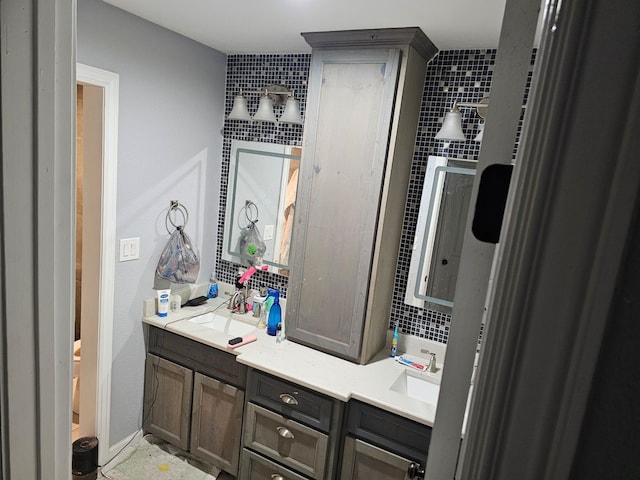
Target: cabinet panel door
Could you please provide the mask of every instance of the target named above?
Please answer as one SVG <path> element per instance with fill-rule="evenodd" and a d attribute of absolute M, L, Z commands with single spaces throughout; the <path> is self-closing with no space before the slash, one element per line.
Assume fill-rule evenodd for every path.
<path fill-rule="evenodd" d="M 305 140 L 296 209 L 297 221 L 287 308 L 287 334 L 289 338 L 355 361 L 359 360 L 380 201 L 383 185 L 390 126 L 397 80 L 400 52 L 394 49 L 374 49 L 359 51 L 322 51 L 313 53 L 305 129 Z"/>
<path fill-rule="evenodd" d="M 233 475 L 237 475 L 241 441 L 244 392 L 232 386 L 206 376 L 196 372 L 194 382 L 194 387 L 191 434 L 191 452 L 202 459 L 219 467 Z"/>
<path fill-rule="evenodd" d="M 145 383 L 143 416 L 144 420 L 143 427 L 145 431 L 152 433 L 165 440 L 185 450 L 189 449 L 189 435 L 193 374 L 191 370 L 151 354 L 147 354 L 145 369 Z"/>
<path fill-rule="evenodd" d="M 349 436 L 345 438 L 343 462 L 341 477 L 342 480 L 370 480 L 375 478 L 377 480 L 409 480 L 408 469 L 411 461 L 399 456 Z"/>
<path fill-rule="evenodd" d="M 328 439 L 327 435 L 293 421 L 275 413 L 248 402 L 247 407 L 247 417 L 245 425 L 244 446 L 263 454 L 298 471 L 315 479 L 323 479 L 326 464 Z"/>

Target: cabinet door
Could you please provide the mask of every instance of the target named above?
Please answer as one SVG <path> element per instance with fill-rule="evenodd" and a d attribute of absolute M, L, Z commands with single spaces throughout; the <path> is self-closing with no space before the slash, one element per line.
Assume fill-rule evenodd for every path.
<path fill-rule="evenodd" d="M 242 420 L 244 396 L 244 392 L 232 386 L 206 376 L 196 372 L 194 382 L 194 389 L 191 434 L 191 452 L 202 459 L 215 465 L 235 476 L 238 470 L 238 464 L 241 446 Z"/>
<path fill-rule="evenodd" d="M 145 379 L 143 425 L 144 430 L 153 434 L 185 450 L 189 449 L 189 435 L 193 374 L 191 370 L 151 354 L 147 354 L 145 369 Z"/>
<path fill-rule="evenodd" d="M 332 50 L 313 52 L 305 129 L 305 140 L 296 209 L 296 239 L 292 251 L 292 264 L 287 307 L 287 336 L 291 339 L 354 361 L 359 360 L 369 287 L 376 233 L 400 56 L 399 49 Z"/>
<path fill-rule="evenodd" d="M 345 438 L 343 462 L 341 474 L 341 480 L 368 480 L 372 479 L 381 480 L 409 480 L 408 469 L 411 461 L 402 457 L 348 436 Z"/>

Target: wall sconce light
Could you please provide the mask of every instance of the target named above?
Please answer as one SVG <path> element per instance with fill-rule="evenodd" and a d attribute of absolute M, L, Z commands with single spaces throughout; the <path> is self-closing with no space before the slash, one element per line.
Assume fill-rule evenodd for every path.
<path fill-rule="evenodd" d="M 258 91 L 246 91 L 240 90 L 239 94 L 235 96 L 233 106 L 231 111 L 227 117 L 228 120 L 257 121 L 276 123 L 278 120 L 272 107 L 285 104 L 285 108 L 279 120 L 280 123 L 303 124 L 303 120 L 300 113 L 299 105 L 299 101 L 295 99 L 293 90 L 283 85 L 269 85 Z M 248 94 L 259 94 L 260 98 L 258 108 L 252 118 L 248 110 L 246 96 Z"/>
<path fill-rule="evenodd" d="M 466 137 L 462 131 L 461 118 L 459 107 L 468 107 L 475 108 L 478 115 L 481 119 L 485 119 L 487 113 L 489 102 L 489 97 L 485 97 L 477 103 L 471 103 L 455 102 L 451 110 L 446 113 L 442 127 L 435 136 L 435 139 L 451 141 L 466 141 Z M 480 131 L 474 139 L 474 141 L 482 141 L 484 122 L 479 125 Z"/>

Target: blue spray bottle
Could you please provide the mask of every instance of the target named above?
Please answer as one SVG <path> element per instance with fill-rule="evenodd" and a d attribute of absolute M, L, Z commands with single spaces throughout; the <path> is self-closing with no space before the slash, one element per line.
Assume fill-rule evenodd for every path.
<path fill-rule="evenodd" d="M 273 303 L 269 309 L 267 325 L 267 334 L 271 336 L 277 336 L 278 326 L 281 321 L 281 308 L 279 302 L 279 290 L 270 290 L 268 294 L 273 296 Z"/>

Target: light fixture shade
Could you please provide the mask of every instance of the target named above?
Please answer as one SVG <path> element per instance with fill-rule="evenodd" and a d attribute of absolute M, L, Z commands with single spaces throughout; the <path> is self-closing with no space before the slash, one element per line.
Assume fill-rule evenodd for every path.
<path fill-rule="evenodd" d="M 442 140 L 465 141 L 466 139 L 461 126 L 461 114 L 455 107 L 451 111 L 447 112 L 444 119 L 442 129 L 435 135 L 435 139 Z"/>
<path fill-rule="evenodd" d="M 258 121 L 269 122 L 275 123 L 277 121 L 273 109 L 273 103 L 272 99 L 265 95 L 260 97 L 258 109 L 253 118 L 254 121 Z"/>
<path fill-rule="evenodd" d="M 479 126 L 479 131 L 475 138 L 473 140 L 476 142 L 482 142 L 484 130 L 485 123 L 480 123 Z"/>
<path fill-rule="evenodd" d="M 232 109 L 227 118 L 227 119 L 232 120 L 241 120 L 248 121 L 252 119 L 248 111 L 246 100 L 242 94 L 235 96 L 233 105 Z"/>
<path fill-rule="evenodd" d="M 299 124 L 303 124 L 303 120 L 300 113 L 299 106 L 299 101 L 292 97 L 289 97 L 287 100 L 284 111 L 279 121 L 282 123 Z"/>

